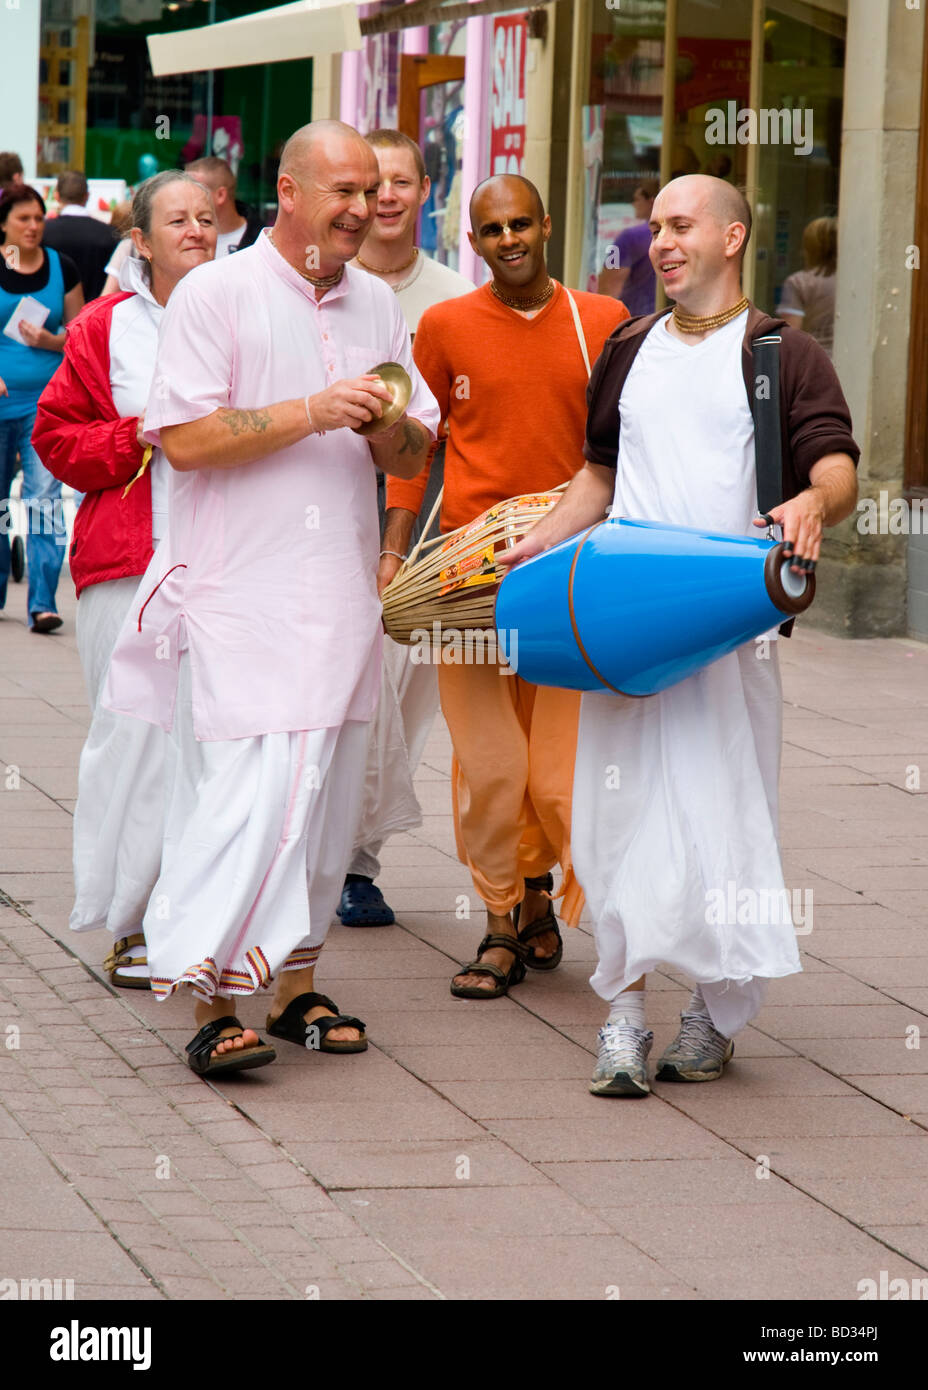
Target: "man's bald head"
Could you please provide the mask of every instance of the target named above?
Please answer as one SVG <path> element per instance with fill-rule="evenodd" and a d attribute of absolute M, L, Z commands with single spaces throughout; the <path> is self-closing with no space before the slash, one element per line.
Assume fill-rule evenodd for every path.
<path fill-rule="evenodd" d="M 284 146 L 279 163 L 279 175 L 287 175 L 298 180 L 306 176 L 318 158 L 329 159 L 337 151 L 356 145 L 366 154 L 373 156 L 373 152 L 358 131 L 348 124 L 332 119 L 323 119 L 306 124 L 293 133 Z"/>
<path fill-rule="evenodd" d="M 658 210 L 658 204 L 667 203 L 669 194 L 680 194 L 688 199 L 692 197 L 698 205 L 709 213 L 720 227 L 724 229 L 736 222 L 745 226 L 745 234 L 741 249 L 741 259 L 743 260 L 752 229 L 752 212 L 747 199 L 742 192 L 726 180 L 707 174 L 684 175 L 672 180 L 661 190 L 655 203 L 655 215 Z"/>
<path fill-rule="evenodd" d="M 472 230 L 477 233 L 481 220 L 479 209 L 485 201 L 492 201 L 497 203 L 516 187 L 522 197 L 527 192 L 532 202 L 534 213 L 541 222 L 545 216 L 545 210 L 542 198 L 537 188 L 529 179 L 517 174 L 494 175 L 477 185 L 471 197 L 469 210 Z"/>
<path fill-rule="evenodd" d="M 274 229 L 274 244 L 296 269 L 325 278 L 357 255 L 376 213 L 380 174 L 375 151 L 353 127 L 336 120 L 320 120 L 301 127 L 288 139 L 281 153 L 278 181 L 278 214 Z"/>

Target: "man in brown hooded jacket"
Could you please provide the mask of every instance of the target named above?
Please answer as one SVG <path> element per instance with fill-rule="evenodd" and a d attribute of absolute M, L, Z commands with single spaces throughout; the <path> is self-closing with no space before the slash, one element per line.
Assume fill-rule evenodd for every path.
<path fill-rule="evenodd" d="M 636 700 L 599 692 L 584 694 L 578 739 L 571 836 L 575 868 L 594 918 L 599 962 L 591 982 L 610 1007 L 590 1088 L 596 1095 L 647 1095 L 647 1059 L 653 1038 L 645 1023 L 645 974 L 660 962 L 690 975 L 697 983 L 676 1037 L 657 1064 L 659 1081 L 717 1080 L 733 1053 L 732 1036 L 758 1012 L 767 980 L 801 969 L 789 910 L 772 922 L 763 911 L 742 915 L 741 902 L 787 902 L 777 841 L 777 784 L 781 738 L 781 692 L 774 634 L 770 641 L 743 646 L 658 695 Z M 561 501 L 501 563 L 518 563 L 598 522 L 609 508 L 615 515 L 746 536 L 757 526 L 779 525 L 796 573 L 814 570 L 823 528 L 845 519 L 855 506 L 857 449 L 843 392 L 828 357 L 813 339 L 761 313 L 741 294 L 740 271 L 752 219 L 744 196 L 723 180 L 697 174 L 672 180 L 659 194 L 651 214 L 651 261 L 674 305 L 672 310 L 620 324 L 605 345 L 590 382 L 585 466 Z M 780 332 L 781 503 L 757 516 L 753 401 L 762 384 L 755 380 L 754 342 Z M 721 920 L 710 904 L 735 900 L 740 904 L 736 920 Z M 603 773 L 619 768 L 619 788 Z"/>

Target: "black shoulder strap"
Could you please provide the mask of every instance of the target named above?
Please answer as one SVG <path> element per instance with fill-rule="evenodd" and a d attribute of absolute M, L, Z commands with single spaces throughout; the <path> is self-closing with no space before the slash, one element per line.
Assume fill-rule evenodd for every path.
<path fill-rule="evenodd" d="M 755 428 L 755 463 L 758 513 L 763 516 L 782 501 L 782 450 L 780 417 L 779 364 L 780 334 L 771 334 L 753 340 L 754 390 L 751 405 Z M 791 634 L 795 619 L 790 619 L 779 628 L 781 635 L 788 638 Z"/>
<path fill-rule="evenodd" d="M 782 455 L 780 421 L 779 363 L 780 334 L 770 334 L 753 340 L 754 389 L 751 405 L 755 429 L 755 458 L 758 513 L 764 515 L 782 501 Z"/>

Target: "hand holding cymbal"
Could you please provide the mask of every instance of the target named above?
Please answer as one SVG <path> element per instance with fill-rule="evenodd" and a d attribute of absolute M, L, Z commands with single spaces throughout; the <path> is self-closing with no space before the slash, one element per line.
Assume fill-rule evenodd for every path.
<path fill-rule="evenodd" d="M 364 436 L 372 436 L 388 430 L 398 422 L 404 415 L 412 393 L 412 384 L 409 375 L 401 365 L 395 362 L 384 362 L 370 369 L 369 375 L 377 376 L 387 388 L 393 398 L 389 404 L 384 404 L 381 416 L 373 418 L 364 424 L 354 427 L 354 432 Z"/>

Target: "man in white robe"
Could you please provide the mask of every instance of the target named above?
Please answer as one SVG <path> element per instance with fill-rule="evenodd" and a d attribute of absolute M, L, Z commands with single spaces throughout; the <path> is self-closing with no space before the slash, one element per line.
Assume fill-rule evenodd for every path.
<path fill-rule="evenodd" d="M 590 1090 L 600 1095 L 647 1096 L 647 1060 L 653 1038 L 645 1023 L 645 974 L 661 962 L 689 974 L 697 983 L 677 1036 L 658 1063 L 658 1080 L 716 1080 L 733 1054 L 732 1038 L 760 1009 L 765 981 L 801 969 L 777 845 L 777 786 L 781 738 L 781 692 L 774 634 L 762 645 L 748 644 L 660 694 L 639 700 L 598 692 L 583 696 L 574 784 L 572 842 L 576 872 L 594 917 L 599 963 L 590 983 L 610 1005 Z M 615 515 L 745 535 L 758 526 L 780 525 L 797 573 L 814 570 L 823 528 L 849 516 L 856 502 L 855 446 L 847 407 L 831 364 L 813 340 L 762 314 L 741 297 L 740 270 L 752 219 L 743 195 L 722 180 L 699 175 L 674 179 L 658 196 L 651 215 L 651 260 L 675 309 L 622 324 L 609 341 L 592 375 L 585 452 L 588 462 L 557 507 L 502 562 L 518 563 L 598 522 L 609 509 Z M 764 518 L 757 517 L 754 448 L 752 342 L 781 328 L 782 503 Z"/>
<path fill-rule="evenodd" d="M 332 1052 L 366 1048 L 363 1026 L 313 990 L 313 968 L 324 943 L 350 856 L 363 786 L 367 733 L 380 682 L 381 612 L 375 583 L 379 550 L 374 466 L 407 478 L 420 472 L 438 425 L 438 407 L 413 364 L 406 325 L 392 293 L 374 278 L 349 267 L 374 219 L 379 179 L 376 157 L 356 131 L 337 122 L 317 122 L 295 133 L 281 155 L 276 226 L 245 251 L 193 271 L 176 290 L 165 313 L 145 432 L 172 465 L 168 523 L 114 651 L 103 704 L 173 730 L 179 766 L 168 809 L 161 869 L 144 921 L 154 992 L 162 999 L 184 985 L 193 989 L 199 1032 L 188 1048 L 192 1068 L 202 1074 L 263 1064 L 275 1054 L 231 1014 L 228 999 L 278 982 L 267 1025 L 272 1034 Z M 391 394 L 371 369 L 388 359 L 402 363 L 414 383 L 408 411 L 391 429 L 368 439 L 352 431 L 381 413 Z"/>

